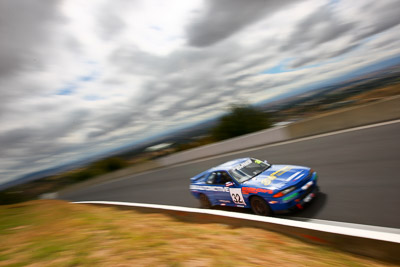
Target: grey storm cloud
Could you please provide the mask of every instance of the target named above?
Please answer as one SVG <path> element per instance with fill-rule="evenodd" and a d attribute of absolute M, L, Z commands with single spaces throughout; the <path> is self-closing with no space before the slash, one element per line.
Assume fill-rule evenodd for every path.
<path fill-rule="evenodd" d="M 184 111 L 192 111 L 203 108 L 215 106 L 215 104 L 221 103 L 221 102 L 220 98 L 226 93 L 222 92 L 218 92 L 214 93 L 209 91 L 210 92 L 205 92 L 203 97 L 203 101 L 199 101 L 198 103 L 192 104 L 188 103 L 188 101 L 195 99 L 196 99 L 198 94 L 195 93 L 191 95 L 189 95 L 185 98 L 176 102 L 176 103 L 168 108 L 163 110 L 160 115 L 167 117 L 176 115 Z M 198 90 L 198 92 L 203 92 L 205 91 Z"/>
<path fill-rule="evenodd" d="M 120 32 L 122 31 L 125 26 L 125 24 L 119 17 L 117 13 L 106 13 L 106 15 L 102 17 L 101 24 L 99 25 L 102 36 L 104 40 L 109 40 L 111 39 Z"/>
<path fill-rule="evenodd" d="M 300 23 L 298 24 L 296 29 L 293 34 L 289 39 L 286 47 L 301 45 L 303 43 L 308 43 L 313 46 L 325 43 L 335 39 L 341 36 L 355 27 L 354 23 L 346 23 L 341 21 L 337 17 L 332 9 L 327 5 L 317 10 L 306 18 Z"/>
<path fill-rule="evenodd" d="M 39 53 L 51 38 L 50 30 L 54 21 L 61 21 L 62 19 L 57 9 L 60 1 L 23 0 L 1 0 L 0 5 L 0 77 L 13 74 L 15 72 L 24 70 L 32 66 L 36 68 L 40 66 L 42 56 Z"/>
<path fill-rule="evenodd" d="M 106 41 L 112 41 L 116 35 L 123 31 L 126 27 L 126 23 L 123 21 L 121 13 L 130 8 L 134 1 L 125 1 L 118 0 L 110 2 L 103 5 L 99 10 L 97 17 L 97 27 L 101 37 Z"/>
<path fill-rule="evenodd" d="M 5 149 L 17 148 L 16 149 L 29 147 L 33 149 L 32 153 L 36 155 L 39 154 L 39 150 L 42 151 L 46 148 L 49 149 L 53 146 L 58 146 L 58 142 L 56 140 L 82 128 L 87 121 L 89 114 L 88 110 L 74 110 L 68 114 L 63 120 L 59 120 L 44 122 L 34 127 L 23 127 L 0 133 L 0 146 L 3 148 L 0 152 L 0 156 L 7 156 L 10 151 L 14 154 L 13 150 L 9 150 Z M 27 152 L 21 152 L 22 156 Z"/>
<path fill-rule="evenodd" d="M 337 57 L 349 52 L 360 46 L 365 39 L 389 29 L 400 24 L 400 6 L 397 1 L 380 1 L 372 14 L 370 10 L 371 7 L 365 6 L 364 9 L 369 8 L 370 15 L 366 21 L 355 20 L 344 22 L 336 12 L 336 10 L 327 5 L 323 6 L 307 17 L 296 26 L 296 29 L 285 44 L 281 48 L 281 52 L 286 52 L 291 50 L 296 51 L 307 51 L 308 53 L 299 56 L 288 65 L 292 68 L 298 68 L 303 66 L 320 62 L 327 59 Z M 314 48 L 346 35 L 350 36 L 348 41 L 335 49 L 326 50 L 322 53 L 313 53 Z M 364 14 L 361 13 L 360 16 L 367 16 L 368 13 Z"/>
<path fill-rule="evenodd" d="M 92 128 L 95 128 L 95 130 L 91 131 L 87 134 L 87 140 L 90 141 L 97 138 L 107 135 L 115 131 L 125 127 L 134 125 L 138 120 L 138 118 L 142 117 L 142 112 L 135 110 L 132 107 L 126 106 L 119 109 L 115 109 L 115 107 L 111 107 L 109 112 L 105 113 L 101 113 L 101 117 L 95 118 L 94 119 L 96 123 Z"/>
<path fill-rule="evenodd" d="M 400 24 L 400 4 L 398 0 L 378 1 L 374 2 L 372 7 L 369 5 L 365 5 L 362 11 L 368 12 L 368 16 L 366 25 L 360 25 L 359 32 L 355 33 L 356 37 L 360 39 L 368 37 L 379 33 L 387 30 L 396 26 Z M 373 10 L 373 12 L 370 11 Z"/>
<path fill-rule="evenodd" d="M 14 129 L 0 134 L 0 144 L 2 148 L 3 153 L 7 150 L 5 149 L 15 146 L 15 144 L 21 144 L 28 140 L 32 136 L 32 132 L 30 129 L 24 128 L 20 128 L 18 129 Z"/>
<path fill-rule="evenodd" d="M 341 47 L 333 51 L 327 51 L 323 54 L 319 54 L 317 53 L 310 56 L 305 56 L 297 57 L 299 58 L 293 60 L 288 64 L 290 68 L 294 68 L 294 69 L 309 65 L 314 64 L 320 63 L 326 60 L 340 56 L 352 51 L 357 48 L 361 46 L 361 44 L 359 43 L 355 43 L 345 47 Z"/>
<path fill-rule="evenodd" d="M 110 63 L 118 68 L 121 72 L 128 73 L 134 73 L 138 75 L 155 75 L 159 73 L 159 69 L 163 67 L 167 63 L 159 56 L 148 53 L 141 50 L 135 46 L 129 45 L 121 45 L 116 49 L 112 52 L 108 59 Z"/>
<path fill-rule="evenodd" d="M 261 0 L 250 0 L 246 1 L 240 0 L 217 0 L 219 1 L 208 0 L 206 3 L 206 11 L 199 15 L 199 17 L 187 27 L 188 43 L 193 46 L 201 47 L 210 46 L 224 39 L 225 39 L 260 19 L 281 9 L 292 3 L 300 2 L 293 0 L 273 0 L 269 1 Z"/>

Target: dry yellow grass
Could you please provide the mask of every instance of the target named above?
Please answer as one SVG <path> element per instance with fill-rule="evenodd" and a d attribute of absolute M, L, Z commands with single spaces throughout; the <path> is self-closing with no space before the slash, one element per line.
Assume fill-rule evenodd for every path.
<path fill-rule="evenodd" d="M 198 224 L 180 221 L 162 214 L 143 214 L 135 211 L 68 203 L 54 200 L 41 200 L 7 206 L 0 206 L 0 266 L 133 266 L 387 266 L 389 265 L 370 259 L 358 257 L 329 248 L 308 244 L 276 233 L 254 228 L 234 228 L 221 224 Z"/>

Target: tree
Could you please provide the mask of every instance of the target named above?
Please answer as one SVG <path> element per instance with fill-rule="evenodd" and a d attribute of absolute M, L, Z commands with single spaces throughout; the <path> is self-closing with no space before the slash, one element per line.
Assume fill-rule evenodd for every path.
<path fill-rule="evenodd" d="M 230 109 L 230 113 L 226 115 L 221 118 L 219 123 L 212 131 L 212 135 L 214 139 L 218 140 L 222 140 L 238 136 L 257 131 L 271 127 L 269 115 L 255 108 L 248 105 L 233 105 Z"/>
<path fill-rule="evenodd" d="M 99 161 L 93 163 L 84 169 L 77 172 L 69 175 L 69 179 L 74 182 L 78 182 L 90 179 L 97 176 L 124 168 L 128 166 L 128 163 L 124 160 L 120 158 L 116 157 L 112 157 L 110 158 L 106 158 Z"/>
<path fill-rule="evenodd" d="M 96 162 L 91 165 L 91 166 L 93 169 L 97 169 L 105 173 L 107 172 L 111 172 L 119 169 L 127 167 L 127 165 L 128 165 L 126 161 L 118 157 L 110 157 L 112 158 L 107 158 Z"/>

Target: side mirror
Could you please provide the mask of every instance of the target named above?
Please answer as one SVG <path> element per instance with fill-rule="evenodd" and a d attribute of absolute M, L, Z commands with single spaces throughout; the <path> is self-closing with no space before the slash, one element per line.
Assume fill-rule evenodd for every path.
<path fill-rule="evenodd" d="M 232 182 L 226 182 L 225 185 L 227 187 L 233 186 L 235 184 Z"/>
<path fill-rule="evenodd" d="M 269 165 L 268 161 L 266 160 L 263 161 L 263 162 L 268 165 Z"/>

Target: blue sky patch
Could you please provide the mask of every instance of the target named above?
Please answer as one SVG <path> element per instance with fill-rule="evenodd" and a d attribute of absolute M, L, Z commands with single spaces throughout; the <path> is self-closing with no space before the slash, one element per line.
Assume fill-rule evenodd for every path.
<path fill-rule="evenodd" d="M 95 80 L 99 75 L 99 73 L 95 71 L 94 70 L 91 74 L 82 76 L 78 78 L 78 81 L 86 82 Z"/>
<path fill-rule="evenodd" d="M 64 86 L 62 89 L 58 90 L 56 94 L 59 95 L 69 95 L 73 94 L 76 90 L 78 88 L 79 88 L 81 83 L 86 82 L 94 81 L 99 76 L 99 72 L 97 71 L 93 71 L 92 73 L 88 75 L 84 75 L 79 77 L 73 82 L 71 82 Z"/>
<path fill-rule="evenodd" d="M 286 72 L 293 71 L 289 69 L 290 70 L 286 69 L 286 64 L 292 60 L 291 58 L 287 58 L 287 59 L 282 60 L 279 64 L 273 67 L 262 72 L 262 74 L 274 74 Z"/>
<path fill-rule="evenodd" d="M 84 98 L 85 100 L 90 101 L 95 101 L 105 99 L 101 97 L 100 96 L 92 95 L 86 95 Z"/>
<path fill-rule="evenodd" d="M 294 59 L 292 58 L 288 58 L 283 60 L 279 63 L 279 64 L 273 67 L 262 72 L 260 73 L 263 74 L 275 74 L 289 72 L 297 71 L 299 70 L 312 68 L 319 67 L 330 63 L 333 61 L 327 61 L 319 63 L 308 65 L 302 66 L 298 68 L 287 68 L 288 63 L 292 60 Z"/>
<path fill-rule="evenodd" d="M 90 75 L 86 76 L 81 76 L 79 79 L 79 81 L 81 81 L 85 82 L 90 81 L 94 79 L 94 76 L 93 75 Z"/>
<path fill-rule="evenodd" d="M 73 94 L 78 87 L 76 84 L 69 84 L 65 86 L 56 93 L 58 95 L 69 95 Z"/>

